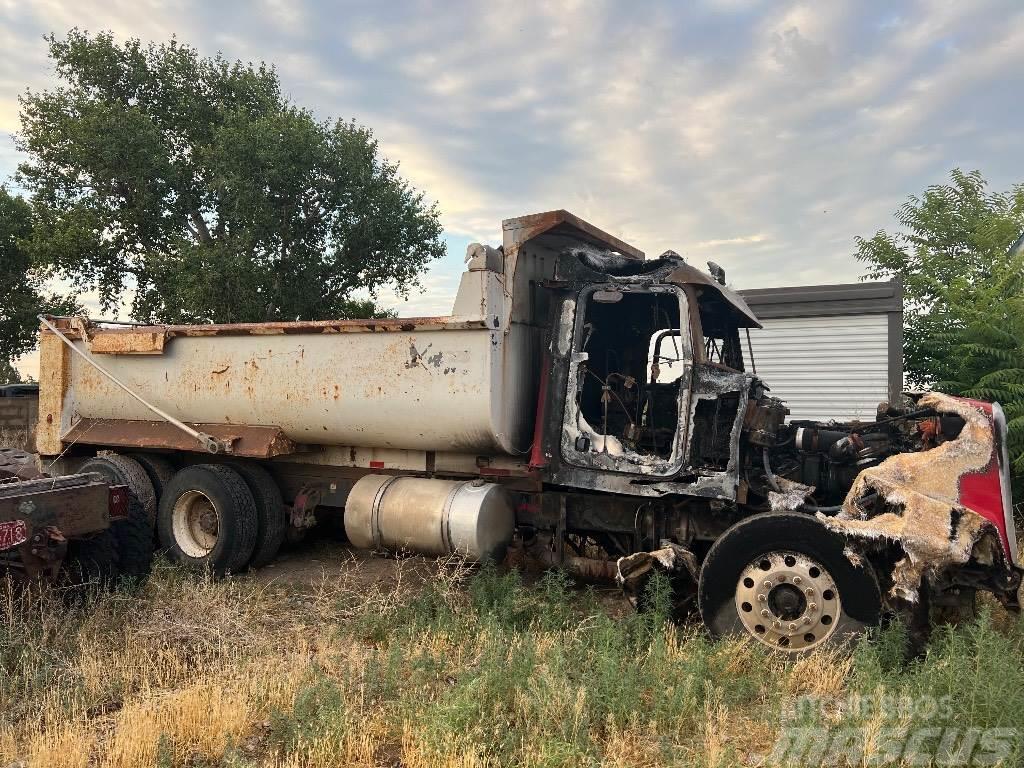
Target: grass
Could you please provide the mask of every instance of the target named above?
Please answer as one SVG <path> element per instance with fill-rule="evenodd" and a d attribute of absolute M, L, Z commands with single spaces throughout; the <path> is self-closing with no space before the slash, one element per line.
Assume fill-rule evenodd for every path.
<path fill-rule="evenodd" d="M 456 563 L 440 563 L 426 583 L 402 576 L 370 588 L 354 567 L 304 591 L 263 585 L 244 577 L 216 582 L 162 565 L 141 590 L 98 596 L 72 607 L 60 596 L 0 588 L 0 765 L 123 768 L 197 766 L 305 768 L 336 766 L 715 766 L 768 764 L 783 719 L 802 695 L 827 704 L 799 715 L 803 725 L 844 723 L 877 730 L 878 713 L 842 714 L 834 705 L 853 696 L 889 702 L 935 700 L 944 711 L 887 713 L 904 725 L 951 723 L 963 728 L 1017 727 L 1024 705 L 1024 625 L 1014 617 L 985 613 L 975 624 L 939 631 L 924 659 L 904 661 L 899 625 L 847 652 L 822 653 L 794 662 L 784 661 L 745 641 L 711 642 L 696 628 L 680 628 L 664 621 L 664 607 L 649 614 L 613 619 L 594 593 L 578 589 L 557 573 L 525 586 L 517 574 L 488 569 L 474 573 Z M 656 592 L 654 604 L 665 606 L 665 595 Z"/>
<path fill-rule="evenodd" d="M 12 448 L 31 452 L 35 449 L 31 444 L 31 435 L 35 429 L 25 428 L 18 429 L 6 427 L 0 427 L 0 448 Z"/>

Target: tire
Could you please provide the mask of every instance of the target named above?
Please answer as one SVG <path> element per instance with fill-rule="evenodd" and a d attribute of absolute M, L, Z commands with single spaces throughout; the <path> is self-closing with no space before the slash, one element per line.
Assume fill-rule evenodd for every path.
<path fill-rule="evenodd" d="M 867 628 L 878 624 L 881 614 L 880 585 L 868 563 L 856 567 L 844 553 L 844 540 L 813 517 L 798 513 L 765 513 L 749 517 L 732 526 L 713 544 L 701 568 L 697 598 L 702 619 L 713 637 L 747 635 L 769 647 L 793 656 L 803 655 L 823 645 L 844 644 L 864 633 Z"/>
<path fill-rule="evenodd" d="M 101 531 L 86 538 L 73 539 L 68 542 L 68 549 L 62 573 L 62 583 L 75 589 L 92 587 L 102 589 L 107 589 L 113 586 L 121 572 L 118 542 L 112 531 L 110 529 Z"/>
<path fill-rule="evenodd" d="M 258 516 L 252 492 L 237 471 L 227 465 L 201 464 L 187 467 L 177 472 L 168 485 L 160 502 L 157 522 L 160 541 L 172 560 L 197 569 L 208 569 L 219 575 L 238 572 L 247 564 L 255 548 L 258 529 Z"/>
<path fill-rule="evenodd" d="M 132 457 L 115 454 L 108 454 L 89 459 L 77 469 L 78 473 L 93 472 L 100 473 L 111 485 L 126 485 L 129 490 L 141 503 L 151 521 L 155 521 L 157 507 L 156 492 L 153 483 L 141 464 Z"/>
<path fill-rule="evenodd" d="M 154 555 L 154 526 L 142 504 L 134 496 L 129 495 L 128 518 L 114 521 L 111 528 L 118 545 L 121 575 L 139 582 L 149 575 Z"/>
<path fill-rule="evenodd" d="M 166 488 L 176 471 L 171 462 L 166 457 L 156 454 L 141 453 L 132 454 L 132 458 L 140 464 L 152 483 L 154 488 L 157 508 Z M 155 511 L 154 513 L 154 524 L 152 528 L 152 545 L 155 550 L 161 549 L 155 523 Z"/>
<path fill-rule="evenodd" d="M 281 547 L 284 540 L 287 526 L 286 511 L 280 490 L 276 482 L 267 470 L 257 464 L 245 463 L 233 463 L 229 465 L 240 474 L 252 493 L 256 506 L 258 524 L 255 548 L 249 562 L 249 568 L 260 568 L 273 561 Z"/>
<path fill-rule="evenodd" d="M 79 472 L 97 472 L 112 485 L 126 485 L 129 490 L 128 518 L 113 521 L 110 528 L 118 544 L 121 574 L 132 579 L 143 579 L 149 574 L 153 560 L 156 498 L 153 485 L 141 464 L 131 457 L 111 454 L 90 459 L 79 468 Z"/>
<path fill-rule="evenodd" d="M 131 456 L 143 469 L 154 487 L 157 507 L 165 489 L 175 474 L 175 468 L 166 457 L 156 454 L 139 453 Z"/>

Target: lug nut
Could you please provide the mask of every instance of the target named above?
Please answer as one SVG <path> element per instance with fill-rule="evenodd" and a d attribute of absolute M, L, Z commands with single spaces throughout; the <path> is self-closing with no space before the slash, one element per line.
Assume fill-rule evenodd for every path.
<path fill-rule="evenodd" d="M 814 603 L 810 603 L 808 607 L 811 612 L 816 611 L 817 607 L 818 606 Z"/>
<path fill-rule="evenodd" d="M 781 627 L 781 621 L 777 620 L 776 619 L 773 623 L 773 627 L 777 629 Z"/>
<path fill-rule="evenodd" d="M 802 581 L 801 577 L 799 576 L 794 576 L 792 580 L 794 584 L 799 585 Z"/>
<path fill-rule="evenodd" d="M 796 623 L 790 623 L 788 628 L 792 631 L 796 630 L 798 626 Z"/>
<path fill-rule="evenodd" d="M 811 618 L 808 616 L 804 616 L 803 622 L 806 626 L 807 625 L 811 623 Z"/>
<path fill-rule="evenodd" d="M 772 581 L 766 580 L 763 584 L 763 586 L 767 589 L 771 589 L 773 585 Z"/>
<path fill-rule="evenodd" d="M 814 590 L 812 588 L 808 587 L 804 591 L 807 596 L 811 596 L 814 594 Z"/>
<path fill-rule="evenodd" d="M 760 602 L 765 602 L 766 600 L 766 595 L 762 594 L 758 594 L 756 599 Z"/>
<path fill-rule="evenodd" d="M 778 581 L 781 582 L 785 582 L 786 578 L 785 574 L 780 574 L 778 577 Z"/>
<path fill-rule="evenodd" d="M 766 609 L 762 609 L 760 613 L 762 617 L 766 618 L 770 616 L 770 612 Z"/>

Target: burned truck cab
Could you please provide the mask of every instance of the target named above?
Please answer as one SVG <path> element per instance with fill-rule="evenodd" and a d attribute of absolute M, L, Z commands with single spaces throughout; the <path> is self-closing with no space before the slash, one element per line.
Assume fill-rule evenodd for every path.
<path fill-rule="evenodd" d="M 696 605 L 713 634 L 746 633 L 771 647 L 797 653 L 860 631 L 878 621 L 882 605 L 958 605 L 979 589 L 992 592 L 1007 608 L 1016 609 L 1021 578 L 1010 503 L 1005 420 L 997 406 L 931 393 L 880 404 L 877 418 L 867 422 L 787 422 L 788 408 L 755 374 L 748 329 L 762 327 L 740 296 L 728 288 L 722 268 L 710 263 L 707 274 L 670 252 L 647 262 L 597 244 L 577 241 L 561 247 L 551 277 L 543 282 L 547 307 L 545 360 L 531 464 L 544 483 L 544 494 L 520 504 L 517 516 L 526 551 L 578 572 L 598 574 L 614 563 L 614 575 L 631 600 L 638 601 L 651 571 L 669 571 L 682 613 Z"/>
<path fill-rule="evenodd" d="M 751 403 L 764 389 L 755 375 L 746 371 L 740 333 L 760 324 L 739 295 L 724 286 L 724 273 L 718 268 L 716 277 L 694 269 L 671 251 L 656 260 L 637 262 L 595 247 L 579 246 L 565 249 L 548 288 L 554 293 L 549 351 L 551 361 L 543 439 L 549 482 L 564 486 L 643 497 L 661 497 L 678 494 L 735 503 L 743 493 L 740 439 Z M 769 441 L 786 412 L 778 408 L 778 424 L 760 424 Z"/>

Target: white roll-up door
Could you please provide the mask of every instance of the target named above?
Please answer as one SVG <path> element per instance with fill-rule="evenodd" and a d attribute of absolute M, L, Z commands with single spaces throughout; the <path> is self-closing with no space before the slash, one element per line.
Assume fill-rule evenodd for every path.
<path fill-rule="evenodd" d="M 789 419 L 874 421 L 878 403 L 888 400 L 888 316 L 884 313 L 872 314 L 762 319 L 764 329 L 751 329 L 751 340 L 757 373 L 771 389 L 771 394 L 785 401 L 792 412 Z"/>

